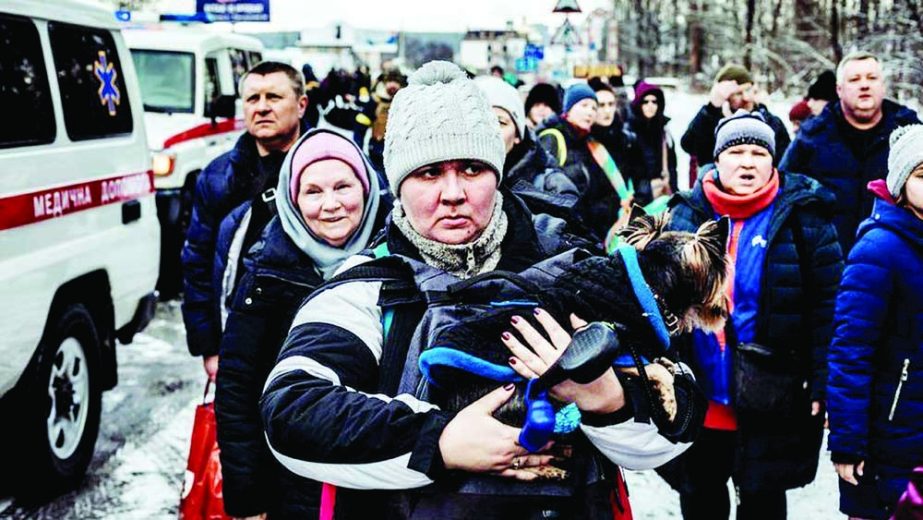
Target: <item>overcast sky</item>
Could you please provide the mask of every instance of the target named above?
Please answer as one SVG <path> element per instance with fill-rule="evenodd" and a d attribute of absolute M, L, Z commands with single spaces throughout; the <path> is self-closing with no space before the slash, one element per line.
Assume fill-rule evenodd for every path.
<path fill-rule="evenodd" d="M 525 20 L 529 23 L 543 23 L 550 26 L 559 26 L 563 21 L 564 15 L 551 13 L 558 0 L 270 0 L 270 14 L 272 21 L 268 24 L 258 24 L 268 30 L 289 30 L 307 27 L 321 27 L 336 22 L 346 23 L 361 28 L 393 30 L 445 32 L 462 32 L 468 29 L 503 29 L 507 20 L 514 20 L 517 24 Z M 162 11 L 191 12 L 195 11 L 195 0 L 161 0 L 159 4 Z M 599 7 L 611 7 L 613 0 L 578 0 L 584 15 Z M 571 15 L 574 23 L 582 19 L 582 15 Z"/>

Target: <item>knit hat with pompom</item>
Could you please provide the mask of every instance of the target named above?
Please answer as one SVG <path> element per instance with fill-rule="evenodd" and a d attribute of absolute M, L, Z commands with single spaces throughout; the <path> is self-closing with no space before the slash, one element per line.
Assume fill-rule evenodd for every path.
<path fill-rule="evenodd" d="M 450 160 L 479 160 L 496 171 L 498 184 L 502 175 L 505 156 L 505 149 L 498 122 L 486 97 L 458 66 L 446 61 L 430 61 L 409 76 L 408 85 L 396 94 L 390 107 L 385 136 L 384 163 L 385 171 L 392 193 L 398 197 L 401 182 L 413 171 L 423 166 Z"/>

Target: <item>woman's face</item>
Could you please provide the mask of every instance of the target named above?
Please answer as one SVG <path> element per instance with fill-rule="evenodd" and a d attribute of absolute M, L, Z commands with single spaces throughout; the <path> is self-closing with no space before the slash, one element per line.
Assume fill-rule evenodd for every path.
<path fill-rule="evenodd" d="M 608 127 L 613 124 L 616 111 L 616 99 L 615 94 L 607 90 L 602 90 L 595 92 L 598 100 L 598 108 L 596 124 L 602 127 Z"/>
<path fill-rule="evenodd" d="M 767 149 L 759 145 L 747 144 L 742 144 L 725 149 L 718 157 L 716 163 L 721 183 L 726 192 L 738 195 L 748 195 L 754 193 L 768 183 L 773 173 L 772 156 Z"/>
<path fill-rule="evenodd" d="M 539 125 L 552 115 L 554 114 L 553 108 L 544 103 L 535 103 L 530 109 L 527 116 L 533 127 Z"/>
<path fill-rule="evenodd" d="M 517 128 L 511 116 L 505 109 L 498 107 L 493 107 L 492 109 L 498 119 L 505 148 L 507 155 L 510 151 L 520 140 L 517 134 Z"/>
<path fill-rule="evenodd" d="M 654 118 L 658 111 L 659 107 L 659 103 L 656 96 L 653 94 L 648 94 L 643 97 L 641 103 L 641 108 L 642 114 L 646 119 L 650 119 Z"/>
<path fill-rule="evenodd" d="M 919 218 L 923 219 L 923 163 L 915 168 L 909 177 L 904 187 L 905 201 L 906 207 Z"/>
<path fill-rule="evenodd" d="M 589 98 L 581 100 L 573 106 L 567 114 L 567 120 L 576 127 L 586 131 L 590 131 L 597 118 L 598 104 L 596 100 Z"/>
<path fill-rule="evenodd" d="M 451 160 L 422 167 L 409 174 L 399 187 L 400 200 L 407 218 L 414 229 L 424 237 L 445 244 L 455 245 L 468 243 L 478 238 L 490 221 L 497 191 L 497 174 L 488 166 L 475 160 Z"/>
<path fill-rule="evenodd" d="M 313 163 L 306 167 L 301 175 L 297 203 L 299 209 L 310 231 L 318 238 L 335 247 L 342 247 L 354 233 L 361 223 L 364 209 L 364 194 L 362 185 L 351 167 L 341 161 L 334 159 L 328 159 Z"/>

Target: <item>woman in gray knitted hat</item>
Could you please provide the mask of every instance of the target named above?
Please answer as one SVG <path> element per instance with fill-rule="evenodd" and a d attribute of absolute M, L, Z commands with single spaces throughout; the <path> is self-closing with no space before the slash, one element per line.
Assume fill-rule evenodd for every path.
<path fill-rule="evenodd" d="M 456 66 L 446 62 L 430 62 L 414 73 L 392 103 L 387 126 L 384 159 L 389 185 L 397 201 L 385 232 L 371 252 L 346 261 L 345 279 L 306 301 L 294 319 L 287 341 L 265 386 L 262 403 L 268 441 L 276 457 L 295 474 L 336 485 L 336 494 L 329 485 L 322 511 L 332 512 L 331 499 L 336 496 L 336 518 L 537 518 L 550 511 L 557 518 L 612 518 L 613 496 L 624 508 L 627 497 L 616 486 L 617 464 L 649 469 L 675 457 L 686 444 L 669 442 L 650 421 L 631 421 L 622 384 L 611 369 L 590 384 L 572 384 L 574 402 L 594 429 L 574 451 L 583 460 L 600 461 L 591 475 L 582 464 L 574 470 L 578 476 L 564 482 L 536 482 L 553 457 L 543 450 L 529 454 L 518 442 L 520 429 L 499 422 L 491 413 L 513 397 L 515 385 L 501 386 L 456 413 L 438 409 L 425 394 L 398 391 L 405 370 L 419 370 L 410 349 L 416 336 L 428 334 L 419 328 L 425 296 L 416 285 L 402 289 L 382 280 L 349 278 L 386 266 L 387 262 L 366 263 L 383 255 L 435 277 L 463 280 L 494 270 L 520 271 L 575 245 L 574 238 L 541 227 L 516 196 L 500 189 L 505 151 L 497 119 L 482 91 Z M 569 344 L 571 327 L 558 324 L 546 312 L 535 311 L 560 350 Z M 462 493 L 462 480 L 503 487 L 508 492 Z M 547 355 L 548 342 L 530 327 L 533 335 L 524 334 L 524 341 L 539 355 Z M 522 333 L 526 320 L 516 318 L 511 325 Z"/>
<path fill-rule="evenodd" d="M 832 308 L 843 260 L 830 216 L 834 196 L 814 180 L 799 174 L 779 171 L 773 166 L 776 144 L 772 128 L 758 115 L 742 111 L 719 122 L 715 137 L 715 166 L 705 170 L 691 191 L 679 193 L 672 201 L 671 229 L 688 231 L 717 216 L 728 215 L 732 223 L 727 251 L 734 266 L 730 280 L 732 312 L 724 334 L 693 333 L 688 339 L 694 369 L 710 400 L 703 431 L 690 449 L 661 473 L 679 493 L 684 519 L 727 519 L 731 510 L 726 480 L 732 478 L 738 493 L 737 519 L 784 519 L 786 515 L 786 490 L 810 484 L 816 474 L 824 422 L 823 405 L 826 376 L 824 358 L 831 331 Z"/>
<path fill-rule="evenodd" d="M 875 197 L 872 213 L 858 228 L 855 246 L 851 250 L 836 303 L 835 334 L 828 353 L 829 368 L 828 399 L 830 418 L 829 446 L 840 481 L 840 511 L 854 518 L 889 519 L 916 466 L 923 464 L 923 378 L 919 372 L 923 366 L 923 125 L 908 125 L 892 132 L 887 178 L 870 182 L 868 188 Z"/>

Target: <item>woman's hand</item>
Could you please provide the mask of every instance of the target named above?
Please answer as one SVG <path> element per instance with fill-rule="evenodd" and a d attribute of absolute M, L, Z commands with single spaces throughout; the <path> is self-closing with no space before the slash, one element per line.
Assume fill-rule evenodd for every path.
<path fill-rule="evenodd" d="M 542 309 L 535 309 L 536 320 L 542 325 L 550 341 L 541 334 L 524 319 L 518 316 L 513 316 L 512 325 L 525 341 L 526 346 L 510 332 L 503 332 L 502 340 L 513 355 L 510 359 L 510 365 L 519 374 L 528 379 L 537 378 L 553 364 L 569 345 L 571 341 L 571 335 L 561 327 L 555 319 Z M 581 385 L 569 380 L 561 383 L 552 388 L 550 392 L 559 401 L 576 403 L 580 410 L 592 413 L 603 414 L 611 413 L 623 407 L 625 403 L 624 391 L 613 370 L 609 369 L 595 381 Z M 585 321 L 571 314 L 571 325 L 575 330 L 588 325 Z"/>
<path fill-rule="evenodd" d="M 847 463 L 834 463 L 835 470 L 841 479 L 853 485 L 858 485 L 857 475 L 861 477 L 864 473 L 864 461 L 862 461 L 857 464 Z"/>
<path fill-rule="evenodd" d="M 531 470 L 550 464 L 553 456 L 540 454 L 551 447 L 551 442 L 536 454 L 530 454 L 517 443 L 521 429 L 502 424 L 491 415 L 514 395 L 515 386 L 510 384 L 495 390 L 461 410 L 446 426 L 439 440 L 439 448 L 446 468 L 478 473 L 493 473 L 501 476 L 527 481 L 537 479 L 539 475 Z"/>

